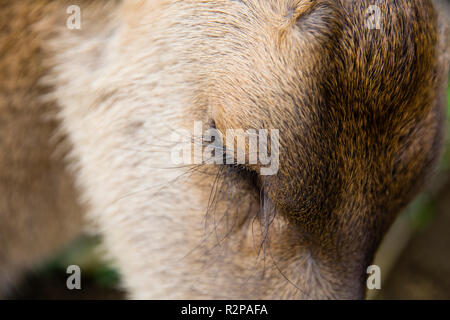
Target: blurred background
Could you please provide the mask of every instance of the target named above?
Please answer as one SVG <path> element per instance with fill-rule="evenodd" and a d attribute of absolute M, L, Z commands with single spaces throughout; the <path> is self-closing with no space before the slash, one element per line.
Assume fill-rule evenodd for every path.
<path fill-rule="evenodd" d="M 426 192 L 416 199 L 400 216 L 386 237 L 377 255 L 375 263 L 381 267 L 382 289 L 368 292 L 368 299 L 450 299 L 450 102 L 447 107 L 447 147 L 438 172 Z M 107 259 L 102 245 L 101 238 L 97 236 L 83 236 L 70 246 L 34 271 L 25 280 L 20 287 L 16 289 L 12 298 L 27 299 L 122 299 L 126 297 L 120 286 L 120 274 Z M 82 271 L 82 290 L 68 290 L 66 286 L 66 267 L 74 264 L 80 266 Z M 450 101 L 450 85 L 446 93 Z"/>

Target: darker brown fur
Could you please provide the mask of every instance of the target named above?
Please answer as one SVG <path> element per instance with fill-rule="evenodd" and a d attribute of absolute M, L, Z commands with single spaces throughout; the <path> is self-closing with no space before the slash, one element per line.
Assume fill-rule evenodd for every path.
<path fill-rule="evenodd" d="M 430 1 L 393 2 L 389 1 L 361 2 L 340 1 L 337 5 L 343 18 L 338 20 L 332 33 L 333 39 L 321 53 L 321 61 L 314 67 L 313 84 L 300 89 L 306 99 L 292 102 L 307 109 L 289 123 L 280 123 L 281 128 L 291 133 L 284 141 L 280 173 L 276 177 L 265 179 L 264 185 L 271 199 L 281 211 L 294 220 L 302 234 L 306 234 L 315 254 L 335 264 L 338 269 L 341 264 L 347 274 L 352 271 L 363 273 L 370 262 L 381 238 L 399 211 L 417 192 L 431 172 L 440 153 L 444 118 L 443 106 L 436 103 L 446 75 L 438 63 L 438 33 L 437 19 Z M 370 4 L 379 5 L 382 13 L 382 29 L 371 31 L 365 28 L 366 10 Z M 348 261 L 353 261 L 354 266 L 349 266 Z"/>
<path fill-rule="evenodd" d="M 267 191 L 280 210 L 291 216 L 298 224 L 300 229 L 311 237 L 318 252 L 347 260 L 349 253 L 364 252 L 363 257 L 354 257 L 349 260 L 369 262 L 380 239 L 400 208 L 408 202 L 430 173 L 440 152 L 442 133 L 443 106 L 436 103 L 443 76 L 437 59 L 437 21 L 431 3 L 427 1 L 397 2 L 380 1 L 375 3 L 381 8 L 383 25 L 380 31 L 365 29 L 366 9 L 372 3 L 367 1 L 349 2 L 338 3 L 343 19 L 336 23 L 331 44 L 322 49 L 321 60 L 311 67 L 313 83 L 299 89 L 303 98 L 292 103 L 307 109 L 292 119 L 284 119 L 278 126 L 291 133 L 284 139 L 280 175 L 264 180 Z M 306 83 L 307 79 L 301 78 L 299 82 Z"/>

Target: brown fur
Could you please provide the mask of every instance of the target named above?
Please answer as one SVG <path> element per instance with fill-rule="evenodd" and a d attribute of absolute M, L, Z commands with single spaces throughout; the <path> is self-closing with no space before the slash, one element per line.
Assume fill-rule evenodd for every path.
<path fill-rule="evenodd" d="M 62 149 L 57 154 L 56 147 L 64 140 L 54 134 L 58 124 L 51 116 L 56 112 L 55 105 L 41 102 L 41 95 L 49 90 L 37 84 L 46 71 L 43 65 L 43 56 L 41 47 L 45 34 L 35 30 L 37 22 L 41 21 L 46 15 L 53 14 L 55 6 L 48 1 L 19 2 L 15 1 L 2 1 L 0 7 L 0 139 L 0 295 L 5 293 L 12 283 L 26 270 L 31 268 L 48 256 L 58 250 L 79 234 L 81 227 L 80 208 L 76 200 L 71 176 L 66 172 Z"/>
<path fill-rule="evenodd" d="M 121 35 L 122 55 L 131 60 L 133 51 L 161 49 L 151 56 L 162 60 L 179 49 L 182 58 L 174 62 L 149 67 L 149 76 L 166 69 L 185 81 L 181 94 L 188 102 L 179 116 L 187 128 L 196 118 L 213 124 L 224 133 L 227 128 L 280 128 L 280 170 L 276 176 L 259 177 L 259 166 L 193 168 L 186 183 L 175 186 L 177 198 L 164 190 L 150 198 L 132 198 L 122 195 L 113 201 L 98 195 L 118 193 L 121 169 L 131 163 L 113 164 L 114 155 L 129 152 L 116 136 L 136 140 L 142 125 L 130 120 L 122 134 L 111 121 L 104 134 L 94 132 L 86 120 L 97 106 L 105 115 L 99 119 L 114 119 L 114 105 L 121 105 L 119 89 L 134 88 L 132 80 L 122 79 L 96 91 L 83 87 L 96 104 L 71 107 L 68 94 L 81 98 L 84 94 L 58 68 L 53 74 L 56 98 L 61 106 L 65 128 L 72 140 L 79 170 L 78 182 L 93 209 L 91 215 L 100 223 L 108 244 L 124 272 L 126 285 L 135 297 L 151 297 L 151 276 L 173 277 L 190 281 L 183 287 L 166 285 L 167 296 L 226 298 L 361 298 L 364 294 L 364 276 L 382 237 L 400 210 L 416 195 L 433 170 L 441 151 L 448 61 L 445 27 L 439 25 L 431 1 L 350 1 L 338 0 L 300 1 L 175 1 L 179 16 L 166 13 L 167 1 L 159 1 L 149 8 L 142 2 L 130 2 L 104 11 L 118 16 L 127 28 Z M 5 102 L 0 105 L 1 116 L 11 128 L 0 134 L 4 158 L 0 158 L 0 168 L 5 208 L 0 211 L 0 233 L 11 247 L 1 245 L 0 270 L 12 270 L 11 265 L 25 266 L 72 237 L 72 232 L 56 232 L 72 224 L 79 225 L 73 187 L 61 159 L 50 157 L 56 147 L 48 144 L 57 124 L 53 121 L 43 123 L 40 116 L 53 106 L 36 103 L 43 90 L 35 82 L 47 71 L 39 66 L 41 39 L 27 22 L 17 31 L 3 33 L 0 42 L 3 49 L 16 38 L 29 39 L 20 46 L 26 57 L 15 55 L 18 49 L 10 48 L 0 61 L 2 83 L 6 83 Z M 156 213 L 159 197 L 172 204 L 186 203 L 186 214 L 167 236 L 167 252 L 174 250 L 171 239 L 183 238 L 180 243 L 197 244 L 202 237 L 196 223 L 204 220 L 188 206 L 189 201 L 179 196 L 180 192 L 188 193 L 207 208 L 206 221 L 213 225 L 215 236 L 205 239 L 176 269 L 163 254 L 159 264 L 175 269 L 146 274 L 152 265 L 153 254 L 164 250 L 165 246 L 150 238 L 152 218 L 129 207 L 154 200 Z M 63 53 L 72 45 L 92 38 L 92 29 L 106 34 L 95 41 L 102 47 L 111 20 L 98 22 L 95 17 L 84 20 L 87 30 L 75 35 L 70 31 L 64 31 L 52 41 L 52 65 L 66 66 Z M 383 11 L 381 31 L 369 30 L 365 27 L 366 7 L 376 3 Z M 21 18 L 12 21 L 40 21 L 44 9 L 37 5 L 36 10 L 17 13 Z M 79 122 L 91 133 L 93 147 L 76 134 Z M 154 10 L 155 24 L 141 30 L 138 25 L 150 10 Z M 104 171 L 113 173 L 105 178 L 96 176 L 97 163 L 111 163 Z M 85 150 L 112 143 L 88 161 Z M 144 95 L 152 106 L 161 104 L 156 90 Z M 147 177 L 125 179 L 121 184 L 145 184 Z M 4 14 L 29 8 L 18 4 L 0 10 Z M 89 72 L 98 72 L 103 67 L 92 58 Z M 174 88 L 163 87 L 166 97 L 180 95 Z M 32 229 L 18 222 L 33 216 Z M 83 60 L 106 53 L 90 50 Z M 38 233 L 18 238 L 18 230 Z M 260 219 L 261 232 L 255 230 L 254 219 Z M 32 247 L 37 257 L 24 257 Z M 48 218 L 65 214 L 70 220 Z M 259 262 L 261 242 L 265 259 Z M 175 22 L 164 30 L 166 20 Z M 129 160 L 140 159 L 137 151 Z M 22 73 L 15 65 L 27 66 Z M 141 165 L 138 160 L 132 167 L 137 170 Z M 216 250 L 221 245 L 225 245 L 224 253 Z M 172 83 L 162 76 L 160 83 Z M 168 34 L 151 34 L 163 30 Z M 29 197 L 21 201 L 13 197 Z"/>

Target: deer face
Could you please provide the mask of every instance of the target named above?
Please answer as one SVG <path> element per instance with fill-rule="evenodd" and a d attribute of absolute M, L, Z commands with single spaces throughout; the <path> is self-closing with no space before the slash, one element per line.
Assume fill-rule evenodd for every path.
<path fill-rule="evenodd" d="M 56 92 L 66 128 L 72 138 L 75 154 L 80 160 L 80 184 L 92 205 L 91 216 L 100 221 L 110 247 L 125 275 L 126 284 L 137 297 L 276 298 L 361 298 L 364 291 L 364 274 L 382 237 L 400 209 L 412 199 L 434 166 L 439 154 L 442 134 L 442 108 L 437 103 L 442 76 L 438 58 L 438 34 L 436 17 L 430 1 L 374 1 L 380 10 L 381 29 L 371 31 L 367 26 L 367 10 L 373 1 L 305 0 L 291 1 L 156 1 L 150 4 L 129 3 L 115 11 L 104 32 L 104 52 L 91 52 L 87 41 L 85 51 L 106 61 L 89 69 L 73 49 L 56 58 L 58 80 L 76 67 L 83 72 L 82 77 Z M 277 151 L 278 167 L 271 175 L 261 175 L 263 163 L 187 164 L 183 166 L 169 166 L 171 144 L 166 139 L 175 128 L 191 129 L 195 119 L 224 133 L 229 129 L 279 130 Z M 82 83 L 89 81 L 94 73 L 98 79 L 84 95 Z M 78 93 L 78 99 L 67 101 L 68 94 Z M 235 147 L 224 141 L 223 151 Z M 243 150 L 250 150 L 248 139 Z"/>

